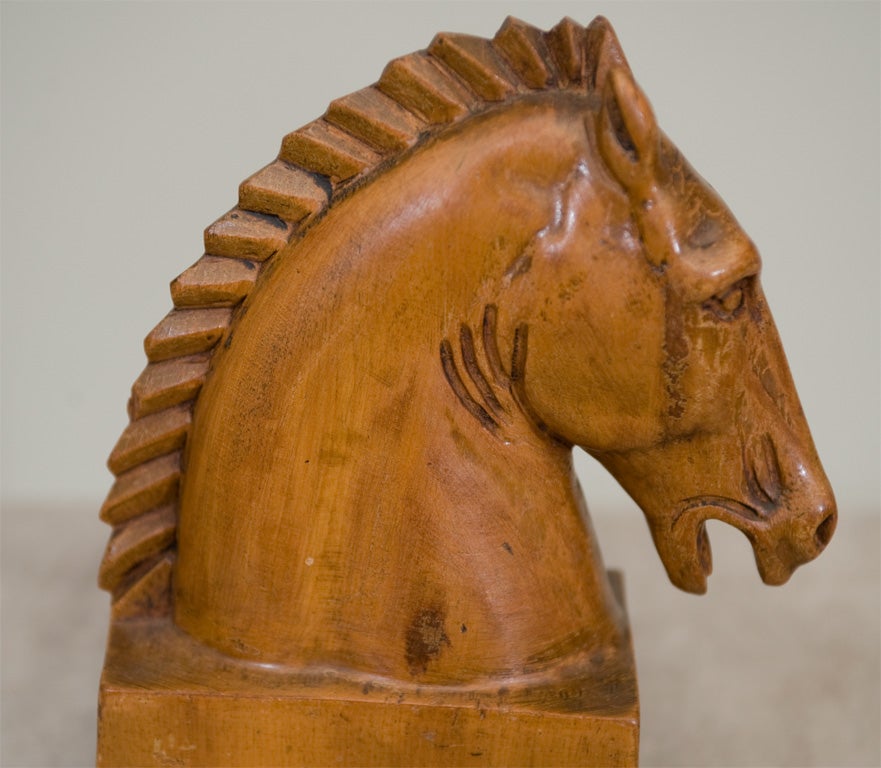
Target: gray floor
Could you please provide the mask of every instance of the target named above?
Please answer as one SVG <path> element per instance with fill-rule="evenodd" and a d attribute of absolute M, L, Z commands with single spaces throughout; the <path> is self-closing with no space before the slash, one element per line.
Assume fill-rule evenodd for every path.
<path fill-rule="evenodd" d="M 788 586 L 776 590 L 760 585 L 746 541 L 721 525 L 711 527 L 716 567 L 708 595 L 699 599 L 678 592 L 667 582 L 639 514 L 629 511 L 596 520 L 608 567 L 623 568 L 636 644 L 642 705 L 642 765 L 715 766 L 878 766 L 881 762 L 879 742 L 879 648 L 879 526 L 877 514 L 844 514 L 834 542 L 820 560 L 798 572 Z M 107 615 L 107 599 L 95 589 L 95 572 L 107 531 L 97 523 L 92 508 L 5 507 L 2 520 L 2 762 L 6 766 L 73 766 L 93 764 L 95 743 L 95 702 Z"/>

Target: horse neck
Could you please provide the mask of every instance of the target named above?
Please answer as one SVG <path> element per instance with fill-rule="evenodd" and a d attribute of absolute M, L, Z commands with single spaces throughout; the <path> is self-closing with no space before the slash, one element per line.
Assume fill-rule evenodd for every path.
<path fill-rule="evenodd" d="M 290 402 L 300 409 L 304 400 L 349 412 L 352 400 L 371 400 L 381 405 L 391 394 L 389 383 L 407 379 L 410 389 L 435 385 L 420 374 L 441 371 L 439 350 L 444 339 L 458 349 L 463 326 L 469 328 L 479 343 L 486 307 L 498 304 L 506 271 L 536 233 L 553 220 L 559 207 L 560 190 L 588 148 L 580 113 L 584 105 L 539 101 L 473 120 L 470 130 L 430 145 L 335 207 L 303 242 L 278 258 L 278 265 L 250 305 L 237 336 L 254 337 L 254 344 L 237 352 L 240 359 L 263 355 L 269 342 L 277 356 L 291 362 L 290 376 L 278 376 L 299 395 Z M 501 305 L 497 341 L 501 357 L 509 363 L 515 335 Z M 332 387 L 339 391 L 332 399 L 327 393 Z M 251 322 L 261 311 L 263 320 Z M 278 321 L 284 307 L 284 324 Z"/>
<path fill-rule="evenodd" d="M 362 595 L 400 595 L 400 604 L 346 603 L 345 627 L 363 627 L 365 638 L 386 634 L 392 671 L 398 630 L 414 617 L 398 614 L 401 607 L 446 605 L 485 627 L 496 622 L 493 656 L 474 663 L 484 669 L 497 668 L 509 654 L 513 665 L 564 640 L 576 648 L 586 633 L 617 632 L 613 603 L 572 479 L 570 454 L 519 411 L 504 384 L 492 384 L 508 413 L 490 430 L 453 388 L 441 354 L 444 343 L 460 346 L 463 326 L 478 336 L 488 307 L 499 305 L 505 273 L 533 236 L 555 218 L 561 188 L 587 150 L 580 108 L 567 103 L 530 103 L 477 121 L 469 130 L 428 146 L 336 206 L 297 246 L 284 253 L 245 307 L 228 350 L 221 351 L 197 408 L 182 499 L 177 595 L 178 620 L 197 636 L 211 636 L 222 623 L 271 658 L 301 660 L 338 650 L 342 662 L 358 665 L 350 635 L 334 637 L 334 605 L 311 601 L 314 574 L 327 573 Z M 216 567 L 240 548 L 247 552 L 248 571 L 266 581 L 254 590 L 234 566 Z M 515 330 L 501 319 L 497 328 L 500 359 L 512 360 Z M 452 350 L 460 371 L 467 367 L 460 350 Z M 267 616 L 266 626 L 253 625 L 253 615 Z M 565 606 L 561 613 L 551 599 L 562 595 Z M 498 621 L 516 614 L 519 622 Z"/>

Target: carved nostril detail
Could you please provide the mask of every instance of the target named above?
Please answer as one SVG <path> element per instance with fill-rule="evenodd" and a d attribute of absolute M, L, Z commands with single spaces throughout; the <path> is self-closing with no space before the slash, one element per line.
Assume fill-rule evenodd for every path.
<path fill-rule="evenodd" d="M 769 434 L 765 433 L 753 446 L 749 457 L 746 461 L 747 481 L 757 501 L 773 505 L 778 504 L 783 491 L 783 483 L 778 454 L 774 443 Z"/>
<path fill-rule="evenodd" d="M 836 513 L 832 512 L 820 523 L 815 532 L 815 541 L 820 548 L 825 548 L 831 538 L 836 526 Z"/>

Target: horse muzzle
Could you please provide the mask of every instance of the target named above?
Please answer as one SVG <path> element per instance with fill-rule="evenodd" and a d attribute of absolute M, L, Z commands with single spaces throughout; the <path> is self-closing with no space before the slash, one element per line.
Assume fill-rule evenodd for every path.
<path fill-rule="evenodd" d="M 706 592 L 707 578 L 712 570 L 712 554 L 705 523 L 710 519 L 718 519 L 740 530 L 749 540 L 753 548 L 759 573 L 765 584 L 780 585 L 787 581 L 797 567 L 817 557 L 830 541 L 836 525 L 837 513 L 834 499 L 830 491 L 803 505 L 779 507 L 769 514 L 751 505 L 725 497 L 703 496 L 685 500 L 673 518 L 669 538 L 671 546 L 662 557 L 672 581 L 683 590 L 699 594 Z"/>
<path fill-rule="evenodd" d="M 686 591 L 701 594 L 707 590 L 707 578 L 712 570 L 712 554 L 705 522 L 718 519 L 740 530 L 752 544 L 760 576 L 766 584 L 785 584 L 796 568 L 818 556 L 830 541 L 837 521 L 835 498 L 808 434 L 778 423 L 773 439 L 768 431 L 748 436 L 730 434 L 698 435 L 644 452 L 600 456 L 601 460 L 645 512 L 658 553 L 673 584 Z"/>

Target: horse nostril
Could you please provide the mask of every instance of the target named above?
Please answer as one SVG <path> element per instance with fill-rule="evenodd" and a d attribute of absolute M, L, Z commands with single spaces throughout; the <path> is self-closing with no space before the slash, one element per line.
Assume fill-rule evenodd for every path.
<path fill-rule="evenodd" d="M 819 547 L 824 548 L 830 540 L 834 531 L 836 523 L 836 516 L 835 512 L 830 512 L 815 530 L 815 541 Z"/>

